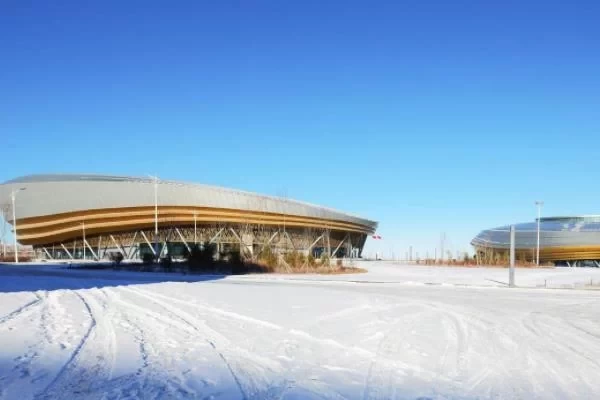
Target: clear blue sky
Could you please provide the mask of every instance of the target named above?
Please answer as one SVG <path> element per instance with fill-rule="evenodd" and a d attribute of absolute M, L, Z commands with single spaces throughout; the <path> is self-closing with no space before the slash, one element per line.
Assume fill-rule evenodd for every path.
<path fill-rule="evenodd" d="M 136 175 L 157 174 L 163 178 L 210 183 L 300 199 L 348 211 L 380 221 L 381 243 L 370 243 L 367 251 L 384 250 L 403 254 L 411 243 L 422 254 L 438 245 L 440 232 L 446 232 L 450 249 L 469 249 L 469 240 L 481 229 L 534 218 L 536 198 L 546 201 L 544 214 L 600 213 L 599 157 L 600 139 L 600 12 L 599 2 L 369 1 L 197 1 L 55 2 L 7 0 L 0 11 L 0 144 L 2 151 L 0 182 L 24 174 L 47 172 L 83 172 Z"/>

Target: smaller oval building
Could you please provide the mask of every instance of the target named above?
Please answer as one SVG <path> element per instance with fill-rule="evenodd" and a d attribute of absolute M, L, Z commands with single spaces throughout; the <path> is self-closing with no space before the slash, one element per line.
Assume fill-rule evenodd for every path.
<path fill-rule="evenodd" d="M 50 174 L 20 177 L 0 184 L 0 204 L 9 223 L 14 225 L 12 203 L 13 194 L 15 198 L 14 212 L 16 219 L 18 241 L 22 244 L 32 245 L 39 257 L 51 259 L 103 259 L 118 251 L 127 259 L 138 259 L 147 251 L 158 257 L 168 254 L 174 257 L 181 256 L 194 244 L 207 242 L 214 243 L 220 251 L 237 250 L 245 257 L 256 256 L 266 249 L 281 253 L 292 251 L 318 256 L 324 252 L 335 257 L 360 256 L 367 237 L 375 231 L 377 222 L 328 208 L 289 199 L 206 185 L 123 176 Z"/>
<path fill-rule="evenodd" d="M 545 263 L 551 262 L 556 265 L 579 266 L 591 266 L 600 267 L 600 215 L 590 215 L 586 216 L 558 217 L 540 218 L 540 262 Z M 470 242 L 475 248 L 478 258 L 483 263 L 507 258 L 510 247 L 510 226 L 503 226 L 498 228 L 483 230 Z M 534 222 L 515 224 L 515 245 L 517 258 L 524 261 L 532 261 L 536 260 L 538 223 L 536 219 Z"/>

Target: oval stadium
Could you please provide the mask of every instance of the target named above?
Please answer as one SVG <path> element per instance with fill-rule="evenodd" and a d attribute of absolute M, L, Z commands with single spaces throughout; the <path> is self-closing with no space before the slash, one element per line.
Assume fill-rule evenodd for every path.
<path fill-rule="evenodd" d="M 588 216 L 558 217 L 540 218 L 540 262 L 569 266 L 589 266 L 600 267 L 600 216 L 596 215 Z M 510 246 L 510 225 L 482 231 L 470 243 L 475 247 L 478 259 L 485 263 L 495 259 L 508 257 Z M 536 219 L 534 222 L 515 224 L 515 245 L 517 259 L 524 261 L 532 261 L 536 260 L 537 246 L 538 223 Z"/>
<path fill-rule="evenodd" d="M 317 256 L 324 253 L 334 257 L 360 256 L 367 237 L 377 229 L 376 222 L 339 211 L 285 198 L 269 196 L 212 186 L 161 180 L 153 177 L 143 178 L 117 176 L 52 174 L 24 176 L 0 184 L 0 203 L 7 221 L 13 226 L 16 218 L 16 234 L 20 244 L 33 246 L 37 258 L 46 259 L 105 259 L 116 253 L 121 253 L 126 260 L 140 259 L 144 253 L 150 252 L 159 257 L 169 254 L 173 257 L 183 256 L 194 243 L 214 243 L 220 252 L 236 249 L 245 257 L 255 256 L 267 248 L 277 252 L 296 251 Z"/>

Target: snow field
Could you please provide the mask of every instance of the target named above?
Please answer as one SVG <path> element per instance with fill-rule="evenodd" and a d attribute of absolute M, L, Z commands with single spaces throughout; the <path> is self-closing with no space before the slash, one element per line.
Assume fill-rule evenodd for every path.
<path fill-rule="evenodd" d="M 417 285 L 395 283 L 399 275 L 387 274 L 387 283 L 353 283 L 359 275 L 345 275 L 346 282 L 302 280 L 308 277 L 234 277 L 196 282 L 167 282 L 163 276 L 139 275 L 143 282 L 136 282 L 127 274 L 107 279 L 107 271 L 76 271 L 70 276 L 43 268 L 22 276 L 0 268 L 0 399 L 135 399 L 199 398 L 204 399 L 466 399 L 529 398 L 552 399 L 600 397 L 600 291 L 576 290 L 515 289 Z M 385 267 L 369 272 L 385 279 Z"/>

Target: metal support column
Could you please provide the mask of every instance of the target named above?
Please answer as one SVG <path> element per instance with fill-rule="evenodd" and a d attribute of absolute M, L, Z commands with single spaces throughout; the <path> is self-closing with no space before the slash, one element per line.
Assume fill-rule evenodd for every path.
<path fill-rule="evenodd" d="M 124 256 L 122 257 L 126 257 L 126 253 L 122 247 L 116 240 L 112 234 L 109 236 L 117 248 L 121 253 Z"/>
<path fill-rule="evenodd" d="M 515 226 L 511 224 L 510 231 L 510 257 L 509 278 L 509 287 L 515 287 Z"/>
<path fill-rule="evenodd" d="M 191 253 L 191 249 L 190 247 L 186 241 L 184 237 L 180 231 L 178 227 L 175 228 L 176 232 L 182 241 L 186 248 L 189 253 Z"/>
<path fill-rule="evenodd" d="M 86 246 L 91 252 L 93 256 L 96 260 L 100 260 L 99 259 L 97 255 L 94 251 L 92 247 L 89 244 L 87 240 L 84 240 L 84 251 Z"/>
<path fill-rule="evenodd" d="M 53 259 L 52 255 L 50 254 L 46 248 L 47 247 L 42 247 L 42 248 L 46 254 L 49 258 L 49 259 Z"/>
<path fill-rule="evenodd" d="M 349 236 L 349 234 L 346 234 L 346 235 L 342 241 L 340 242 L 331 255 L 331 257 L 335 257 L 334 256 L 348 238 Z"/>
<path fill-rule="evenodd" d="M 312 249 L 318 242 L 324 238 L 324 235 L 322 234 L 316 239 L 314 241 L 307 249 L 309 255 Z"/>
<path fill-rule="evenodd" d="M 61 246 L 65 251 L 69 257 L 70 259 L 74 259 L 74 258 L 70 251 L 65 247 L 63 243 L 60 244 Z"/>

